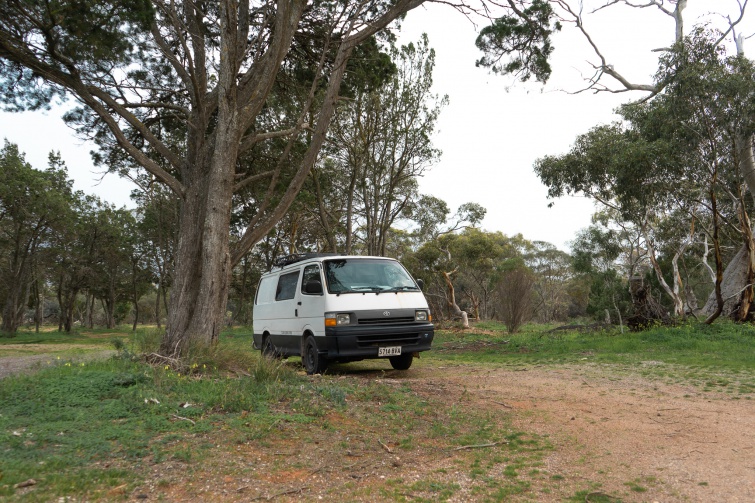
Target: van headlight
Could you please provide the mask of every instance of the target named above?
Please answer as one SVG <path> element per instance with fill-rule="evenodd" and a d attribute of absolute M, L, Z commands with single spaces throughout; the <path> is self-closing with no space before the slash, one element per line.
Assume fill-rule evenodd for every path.
<path fill-rule="evenodd" d="M 416 311 L 415 312 L 415 321 L 417 321 L 426 322 L 431 320 L 431 317 L 428 311 L 424 310 L 418 310 Z"/>
<path fill-rule="evenodd" d="M 351 323 L 350 314 L 348 313 L 327 313 L 325 316 L 325 326 L 330 327 L 344 325 L 348 325 Z"/>

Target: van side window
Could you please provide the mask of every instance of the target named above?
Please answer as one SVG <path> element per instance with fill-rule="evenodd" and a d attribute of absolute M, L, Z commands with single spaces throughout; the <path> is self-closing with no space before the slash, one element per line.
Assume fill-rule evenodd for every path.
<path fill-rule="evenodd" d="M 307 292 L 306 288 L 309 283 L 315 282 L 320 283 L 320 291 L 318 295 L 322 293 L 321 278 L 320 272 L 320 268 L 318 264 L 309 265 L 304 268 L 302 284 L 301 291 L 305 294 L 313 294 L 313 292 Z"/>
<path fill-rule="evenodd" d="M 261 278 L 257 291 L 255 299 L 255 304 L 259 305 L 272 303 L 274 301 L 276 288 L 276 277 L 272 276 Z"/>
<path fill-rule="evenodd" d="M 291 273 L 281 275 L 278 282 L 275 299 L 277 301 L 293 299 L 295 296 L 299 274 L 299 270 Z"/>

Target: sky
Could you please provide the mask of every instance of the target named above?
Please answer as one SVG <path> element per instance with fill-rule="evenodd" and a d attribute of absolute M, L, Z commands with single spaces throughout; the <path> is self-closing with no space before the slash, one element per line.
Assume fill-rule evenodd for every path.
<path fill-rule="evenodd" d="M 548 241 L 566 252 L 579 229 L 589 226 L 595 207 L 591 201 L 581 197 L 565 197 L 552 201 L 531 167 L 539 157 L 566 153 L 578 135 L 595 126 L 618 120 L 614 111 L 620 104 L 644 97 L 642 93 L 577 93 L 585 84 L 596 58 L 583 37 L 568 25 L 554 38 L 553 73 L 547 84 L 523 83 L 509 77 L 494 75 L 473 63 L 481 56 L 474 44 L 481 22 L 477 26 L 447 5 L 429 4 L 409 13 L 402 25 L 399 43 L 417 41 L 423 32 L 428 34 L 430 44 L 435 50 L 434 93 L 449 96 L 449 104 L 441 114 L 433 144 L 444 152 L 440 161 L 420 179 L 420 192 L 444 199 L 453 211 L 465 202 L 476 202 L 488 209 L 482 229 L 509 235 L 521 234 L 530 241 Z M 132 182 L 94 167 L 89 156 L 93 146 L 76 138 L 61 119 L 65 109 L 57 107 L 48 112 L 0 113 L 0 137 L 17 144 L 33 167 L 44 170 L 50 150 L 60 151 L 76 189 L 95 194 L 116 206 L 134 206 L 128 197 L 134 188 Z M 673 20 L 656 9 L 635 9 L 618 6 L 585 16 L 586 28 L 610 63 L 633 83 L 651 83 L 659 53 L 652 50 L 670 45 L 674 32 Z M 706 14 L 711 5 L 733 12 L 737 0 L 690 0 L 685 16 L 687 28 L 702 20 L 712 20 L 720 26 L 720 18 Z"/>

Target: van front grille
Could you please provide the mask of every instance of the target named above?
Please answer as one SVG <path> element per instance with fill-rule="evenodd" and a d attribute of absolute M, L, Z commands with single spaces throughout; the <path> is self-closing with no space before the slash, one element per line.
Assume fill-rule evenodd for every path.
<path fill-rule="evenodd" d="M 358 325 L 387 325 L 391 324 L 402 325 L 410 324 L 416 322 L 413 316 L 408 317 L 394 317 L 372 318 L 362 318 L 358 319 Z"/>

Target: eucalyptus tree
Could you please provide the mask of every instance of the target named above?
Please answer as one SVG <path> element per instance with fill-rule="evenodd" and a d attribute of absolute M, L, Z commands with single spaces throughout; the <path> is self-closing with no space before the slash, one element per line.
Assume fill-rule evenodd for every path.
<path fill-rule="evenodd" d="M 390 60 L 395 70 L 389 73 L 387 65 L 381 65 L 377 70 L 384 69 L 381 82 L 367 81 L 340 105 L 329 134 L 329 143 L 320 167 L 313 172 L 313 187 L 318 205 L 318 219 L 327 231 L 330 249 L 336 246 L 335 231 L 344 232 L 343 253 L 351 253 L 357 243 L 368 255 L 385 255 L 391 228 L 397 220 L 411 218 L 411 211 L 419 197 L 417 179 L 440 157 L 440 151 L 431 144 L 436 122 L 447 98 L 434 95 L 431 91 L 435 55 L 425 35 L 416 43 L 390 48 Z"/>
<path fill-rule="evenodd" d="M 6 141 L 0 153 L 0 304 L 2 308 L 1 332 L 15 332 L 18 328 L 30 299 L 30 292 L 43 286 L 41 257 L 49 247 L 50 234 L 66 223 L 72 196 L 71 189 L 72 181 L 68 179 L 65 167 L 57 154 L 50 154 L 50 162 L 47 171 L 34 170 L 15 144 Z"/>
<path fill-rule="evenodd" d="M 104 314 L 104 324 L 106 328 L 114 328 L 119 320 L 116 316 L 116 307 L 122 303 L 132 303 L 134 296 L 134 290 L 140 291 L 137 279 L 141 275 L 140 253 L 137 252 L 136 220 L 130 211 L 124 208 L 119 209 L 106 203 L 95 204 L 93 213 L 84 215 L 85 234 L 91 240 L 85 259 L 90 272 L 87 282 L 87 291 L 92 297 L 92 302 L 96 299 L 102 303 Z M 90 305 L 87 310 L 90 316 L 93 310 Z"/>
<path fill-rule="evenodd" d="M 569 290 L 574 275 L 571 265 L 571 258 L 569 254 L 556 248 L 553 244 L 541 241 L 532 241 L 523 254 L 524 261 L 531 272 L 534 280 L 532 288 L 535 298 L 532 307 L 535 316 L 539 321 L 548 323 L 567 319 L 571 302 Z"/>
<path fill-rule="evenodd" d="M 156 285 L 154 312 L 157 326 L 161 328 L 162 308 L 168 313 L 168 293 L 174 277 L 175 258 L 178 236 L 179 208 L 178 198 L 164 186 L 151 179 L 139 184 L 142 188 L 132 193 L 132 198 L 137 204 L 136 213 L 137 227 L 135 231 L 139 238 L 137 245 L 137 252 L 143 255 Z"/>
<path fill-rule="evenodd" d="M 423 196 L 419 203 L 425 211 L 418 214 L 417 221 L 418 225 L 414 237 L 418 244 L 417 249 L 409 261 L 412 272 L 427 283 L 426 295 L 435 313 L 440 313 L 445 307 L 449 310 L 451 318 L 461 319 L 465 328 L 469 327 L 468 320 L 468 313 L 459 307 L 453 280 L 461 272 L 458 257 L 454 257 L 451 245 L 457 237 L 455 233 L 477 226 L 482 220 L 486 212 L 485 208 L 476 203 L 466 203 L 461 205 L 455 214 L 450 216 L 450 210 L 445 202 L 433 196 Z"/>
<path fill-rule="evenodd" d="M 175 272 L 167 330 L 160 351 L 167 356 L 183 356 L 193 343 L 206 344 L 216 340 L 221 329 L 232 267 L 280 220 L 303 185 L 325 139 L 348 60 L 354 48 L 418 5 L 422 0 L 305 3 L 300 1 L 256 2 L 171 2 L 139 0 L 115 0 L 99 2 L 0 2 L 0 88 L 7 108 L 25 109 L 45 106 L 54 97 L 73 96 L 81 106 L 67 117 L 105 147 L 116 147 L 103 157 L 118 171 L 138 166 L 169 187 L 180 200 L 181 210 Z M 262 205 L 238 241 L 231 246 L 229 229 L 234 193 L 246 184 L 264 182 L 274 187 L 280 171 L 289 162 L 285 147 L 273 173 L 237 173 L 237 159 L 258 143 L 279 137 L 295 143 L 305 130 L 309 131 L 306 148 L 283 195 Z M 312 58 L 311 95 L 275 130 L 259 129 L 257 121 L 283 68 L 295 65 L 296 56 Z M 315 107 L 314 93 L 323 92 Z"/>
<path fill-rule="evenodd" d="M 696 228 L 705 232 L 714 244 L 718 274 L 722 274 L 721 235 L 723 225 L 740 232 L 746 245 L 752 242 L 746 199 L 742 196 L 745 182 L 738 139 L 753 130 L 755 110 L 752 106 L 755 89 L 752 63 L 741 57 L 726 57 L 722 47 L 714 42 L 721 36 L 698 30 L 662 58 L 656 81 L 663 90 L 650 101 L 626 105 L 619 110 L 627 123 L 598 127 L 579 137 L 571 151 L 563 156 L 548 156 L 538 161 L 535 169 L 554 197 L 569 191 L 583 193 L 616 210 L 623 221 L 632 222 L 641 232 L 648 259 L 661 286 L 674 303 L 674 312 L 681 317 L 685 314 L 684 287 L 678 266 L 679 260 L 696 239 Z M 674 251 L 667 247 L 666 253 L 672 255 L 670 281 L 666 280 L 659 261 L 659 231 L 672 218 L 677 231 L 673 239 L 665 239 L 666 244 L 673 244 Z M 720 300 L 720 276 L 714 286 Z M 727 207 L 737 208 L 733 214 L 726 211 Z"/>
<path fill-rule="evenodd" d="M 665 83 L 666 88 L 661 101 L 667 113 L 660 116 L 655 122 L 669 121 L 683 127 L 688 164 L 697 167 L 702 179 L 707 182 L 705 189 L 712 216 L 711 230 L 717 266 L 715 288 L 708 303 L 707 310 L 712 320 L 724 310 L 724 299 L 729 299 L 728 315 L 737 306 L 736 318 L 747 319 L 755 296 L 752 285 L 755 279 L 755 245 L 749 213 L 751 197 L 745 197 L 746 192 L 755 193 L 755 164 L 752 157 L 752 141 L 755 130 L 755 65 L 740 53 L 735 56 L 728 56 L 722 47 L 716 43 L 721 34 L 697 29 L 689 39 L 663 58 L 658 80 Z M 719 234 L 727 221 L 720 218 L 726 214 L 720 208 L 722 198 L 728 199 L 735 212 L 731 219 L 741 236 L 742 252 L 730 262 L 736 271 L 738 265 L 745 263 L 738 279 L 724 283 Z"/>
<path fill-rule="evenodd" d="M 609 319 L 618 321 L 623 330 L 624 321 L 631 313 L 630 280 L 635 277 L 645 275 L 641 265 L 644 259 L 640 233 L 630 225 L 612 216 L 607 216 L 608 211 L 598 214 L 593 223 L 587 228 L 580 231 L 571 243 L 572 266 L 575 274 L 586 276 L 589 287 L 586 313 L 596 318 L 604 318 L 607 311 Z"/>
<path fill-rule="evenodd" d="M 664 91 L 667 85 L 673 85 L 673 78 L 665 78 L 643 83 L 634 81 L 622 72 L 622 61 L 611 61 L 593 27 L 605 22 L 600 17 L 604 12 L 621 8 L 651 11 L 667 16 L 674 23 L 668 46 L 656 48 L 649 56 L 658 59 L 658 68 L 669 77 L 677 70 L 684 72 L 682 67 L 663 68 L 689 33 L 684 20 L 688 5 L 698 7 L 703 3 L 684 0 L 650 0 L 646 2 L 634 2 L 630 0 L 595 1 L 545 0 L 509 0 L 503 4 L 507 11 L 481 32 L 476 44 L 485 54 L 477 63 L 500 73 L 515 75 L 524 80 L 534 78 L 543 82 L 552 74 L 549 59 L 553 52 L 553 34 L 569 25 L 582 35 L 593 55 L 588 60 L 591 72 L 580 91 L 642 94 L 641 102 L 650 100 Z M 718 280 L 707 305 L 707 311 L 712 314 L 718 309 L 722 296 L 730 299 L 728 310 L 738 305 L 747 306 L 752 302 L 753 293 L 745 287 L 752 284 L 753 244 L 745 243 Z M 721 48 L 730 40 L 734 41 L 739 53 L 743 53 L 744 35 L 737 31 L 745 16 L 749 0 L 737 0 L 729 2 L 716 2 L 713 12 L 707 12 L 707 22 L 723 28 L 709 43 L 711 48 Z M 755 159 L 753 155 L 754 135 L 745 128 L 737 131 L 734 137 L 737 152 L 736 160 L 747 190 L 755 195 Z M 740 96 L 744 100 L 732 109 L 740 111 L 748 101 L 746 96 Z M 714 218 L 711 233 L 721 230 Z M 680 299 L 675 299 L 677 310 L 682 308 Z M 740 318 L 748 313 L 746 309 L 738 314 Z M 674 297 L 673 287 L 669 287 L 668 292 Z M 738 298 L 741 290 L 747 298 Z M 526 51 L 519 50 L 522 45 L 528 46 Z M 688 64 L 687 69 L 696 67 Z"/>

